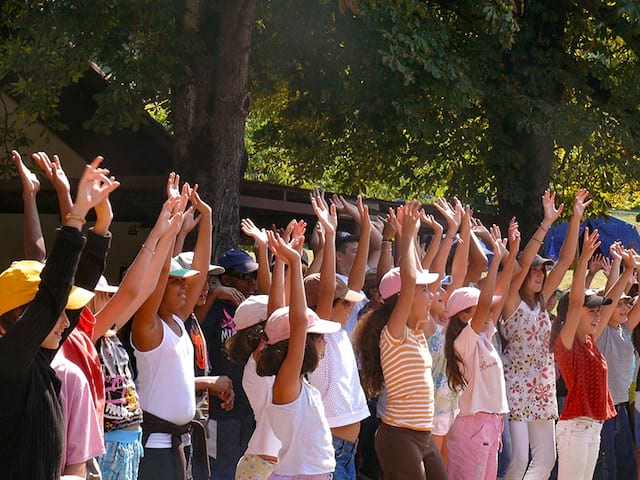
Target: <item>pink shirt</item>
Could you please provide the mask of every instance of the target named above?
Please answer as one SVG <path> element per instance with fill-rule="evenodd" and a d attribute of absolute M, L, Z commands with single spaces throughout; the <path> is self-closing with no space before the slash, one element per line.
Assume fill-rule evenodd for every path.
<path fill-rule="evenodd" d="M 65 430 L 66 434 L 62 465 L 64 469 L 67 465 L 80 464 L 105 453 L 104 444 L 100 426 L 87 380 L 79 367 L 58 352 L 51 364 L 62 384 L 61 389 L 61 399 L 65 416 Z"/>

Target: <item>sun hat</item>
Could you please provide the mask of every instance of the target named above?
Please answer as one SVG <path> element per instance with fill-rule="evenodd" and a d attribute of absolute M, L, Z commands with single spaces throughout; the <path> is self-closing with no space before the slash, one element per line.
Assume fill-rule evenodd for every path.
<path fill-rule="evenodd" d="M 268 303 L 269 295 L 252 295 L 239 304 L 232 319 L 238 330 L 242 330 L 267 320 Z"/>
<path fill-rule="evenodd" d="M 460 312 L 469 308 L 477 305 L 479 300 L 480 290 L 474 287 L 462 287 L 453 291 L 449 297 L 446 307 L 446 312 L 449 317 L 453 317 Z"/>
<path fill-rule="evenodd" d="M 114 293 L 118 290 L 119 287 L 114 285 L 110 285 L 104 275 L 101 275 L 95 288 L 94 289 L 95 292 Z"/>
<path fill-rule="evenodd" d="M 387 299 L 400 292 L 401 286 L 400 267 L 394 267 L 384 274 L 380 282 L 378 289 L 383 299 Z M 416 276 L 416 285 L 428 285 L 438 280 L 439 274 L 435 273 L 431 273 L 425 270 L 418 272 Z"/>
<path fill-rule="evenodd" d="M 196 270 L 192 270 L 190 267 L 188 268 L 183 267 L 179 261 L 175 258 L 172 258 L 170 264 L 169 276 L 176 277 L 184 278 L 188 278 L 192 277 L 196 275 L 201 272 Z"/>
<path fill-rule="evenodd" d="M 589 289 L 585 291 L 583 303 L 583 307 L 590 308 L 609 305 L 612 303 L 612 299 L 604 297 L 593 290 Z M 569 306 L 570 298 L 570 290 L 567 290 L 559 300 L 557 308 L 557 315 L 563 318 L 566 318 Z"/>
<path fill-rule="evenodd" d="M 0 274 L 0 307 L 0 315 L 31 302 L 35 297 L 38 290 L 41 279 L 40 274 L 44 266 L 42 263 L 30 260 L 19 261 L 13 262 L 10 267 Z M 79 287 L 72 286 L 65 309 L 74 310 L 82 308 L 94 297 L 94 293 Z"/>
<path fill-rule="evenodd" d="M 289 306 L 276 309 L 268 319 L 264 330 L 267 337 L 267 343 L 272 345 L 289 338 L 290 334 L 289 315 Z M 306 309 L 307 329 L 307 333 L 316 333 L 325 334 L 334 333 L 340 330 L 341 323 L 320 319 L 316 313 L 309 308 Z"/>
<path fill-rule="evenodd" d="M 249 253 L 243 250 L 234 248 L 226 251 L 220 255 L 217 261 L 217 264 L 225 269 L 226 273 L 231 269 L 238 271 L 241 273 L 251 273 L 258 270 L 259 265 L 254 260 Z"/>
<path fill-rule="evenodd" d="M 192 268 L 194 252 L 192 251 L 186 251 L 181 253 L 173 258 L 180 264 L 182 268 L 188 269 Z M 214 275 L 218 275 L 224 273 L 225 269 L 219 265 L 209 264 L 208 273 Z"/>

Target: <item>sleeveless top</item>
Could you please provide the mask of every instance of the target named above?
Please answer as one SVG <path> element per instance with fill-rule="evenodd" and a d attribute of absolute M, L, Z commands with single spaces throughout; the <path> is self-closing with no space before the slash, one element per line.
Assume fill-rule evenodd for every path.
<path fill-rule="evenodd" d="M 503 361 L 507 396 L 510 412 L 510 420 L 521 421 L 549 420 L 558 418 L 558 411 L 556 395 L 556 374 L 553 354 L 549 348 L 551 323 L 548 312 L 537 306 L 533 310 L 522 300 L 511 316 L 500 323 L 500 330 L 505 341 L 503 345 Z"/>

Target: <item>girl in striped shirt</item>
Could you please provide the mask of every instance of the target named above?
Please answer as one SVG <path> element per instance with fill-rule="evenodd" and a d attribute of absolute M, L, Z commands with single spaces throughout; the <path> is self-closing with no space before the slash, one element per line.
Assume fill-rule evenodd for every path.
<path fill-rule="evenodd" d="M 447 473 L 441 456 L 431 436 L 434 399 L 431 369 L 431 357 L 421 325 L 428 320 L 432 296 L 427 286 L 438 280 L 438 275 L 422 271 L 416 255 L 415 242 L 422 210 L 418 202 L 412 201 L 399 208 L 397 213 L 400 260 L 400 267 L 392 269 L 384 275 L 380 283 L 379 290 L 384 302 L 382 306 L 367 313 L 360 321 L 354 334 L 357 348 L 362 362 L 363 385 L 372 396 L 379 394 L 384 383 L 387 394 L 386 410 L 376 434 L 375 447 L 385 479 L 447 479 Z"/>

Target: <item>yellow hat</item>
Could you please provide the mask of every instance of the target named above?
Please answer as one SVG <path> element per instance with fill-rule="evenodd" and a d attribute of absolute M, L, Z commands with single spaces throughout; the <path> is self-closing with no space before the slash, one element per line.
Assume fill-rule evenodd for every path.
<path fill-rule="evenodd" d="M 40 273 L 45 265 L 36 261 L 27 260 L 13 262 L 10 267 L 0 274 L 0 315 L 1 315 L 23 305 L 30 303 L 35 297 L 39 287 L 40 281 Z M 94 293 L 79 287 L 72 286 L 65 309 L 74 310 L 84 307 L 93 297 Z"/>

